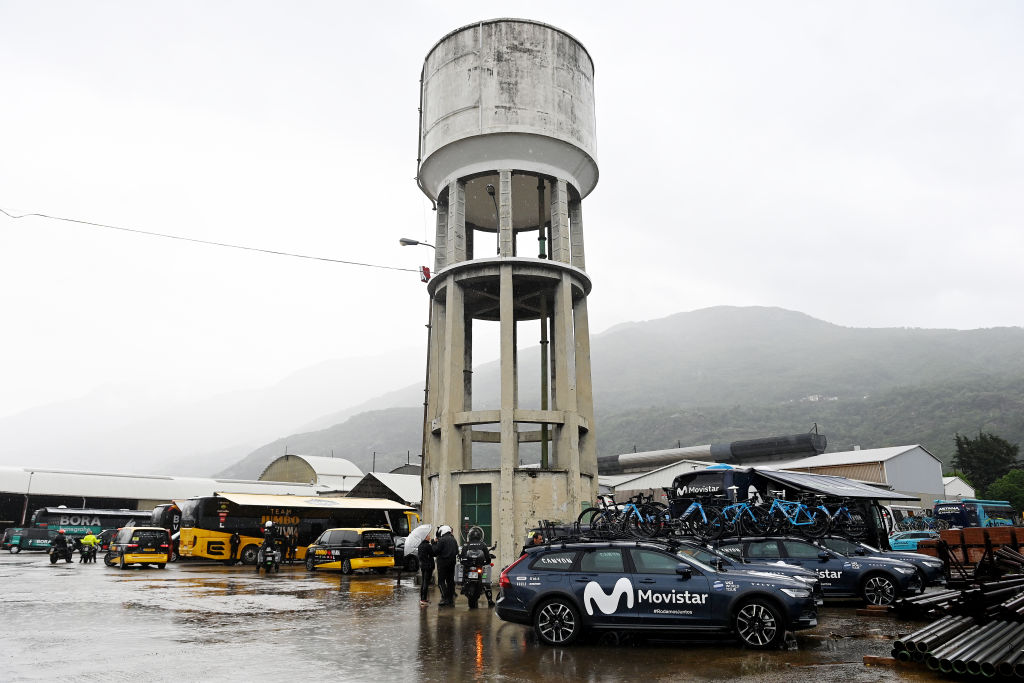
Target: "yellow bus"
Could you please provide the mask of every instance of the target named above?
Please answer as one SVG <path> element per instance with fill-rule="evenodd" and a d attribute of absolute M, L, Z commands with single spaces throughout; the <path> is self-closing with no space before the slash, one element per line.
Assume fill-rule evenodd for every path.
<path fill-rule="evenodd" d="M 272 520 L 282 549 L 295 537 L 296 559 L 304 561 L 306 549 L 324 530 L 339 527 L 373 527 L 390 529 L 396 536 L 405 536 L 419 524 L 419 516 L 413 508 L 388 499 L 256 494 L 218 493 L 214 495 L 175 501 L 181 511 L 181 525 L 179 535 L 179 555 L 184 558 L 206 558 L 232 564 L 238 561 L 254 566 L 263 537 L 263 525 Z M 233 546 L 231 541 L 233 534 L 238 534 L 238 542 Z"/>

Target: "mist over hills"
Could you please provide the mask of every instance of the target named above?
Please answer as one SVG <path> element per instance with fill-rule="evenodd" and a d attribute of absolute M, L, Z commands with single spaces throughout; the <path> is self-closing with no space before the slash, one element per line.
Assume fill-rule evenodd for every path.
<path fill-rule="evenodd" d="M 1024 441 L 1024 328 L 997 328 L 965 331 L 904 328 L 846 328 L 785 309 L 757 307 L 714 307 L 644 322 L 621 324 L 591 338 L 597 445 L 601 455 L 726 441 L 806 431 L 816 422 L 829 439 L 829 451 L 920 443 L 947 463 L 954 451 L 953 434 L 992 431 L 1013 442 Z M 377 470 L 385 470 L 380 453 L 401 465 L 410 450 L 416 463 L 421 441 L 422 391 L 421 382 L 363 404 L 369 412 L 346 419 L 353 411 L 329 414 L 310 424 L 332 426 L 296 434 L 263 447 L 221 472 L 231 476 L 256 476 L 286 445 L 290 453 L 344 456 L 369 471 L 373 449 L 378 451 Z M 533 347 L 520 350 L 520 395 L 522 407 L 539 407 L 539 349 Z M 476 366 L 473 378 L 474 408 L 497 408 L 498 363 Z"/>

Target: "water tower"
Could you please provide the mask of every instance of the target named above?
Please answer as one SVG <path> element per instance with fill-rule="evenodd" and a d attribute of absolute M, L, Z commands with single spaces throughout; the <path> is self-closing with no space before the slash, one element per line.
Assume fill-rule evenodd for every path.
<path fill-rule="evenodd" d="M 479 523 L 498 544 L 498 567 L 509 563 L 518 555 L 526 531 L 542 519 L 574 521 L 584 504 L 596 499 L 597 484 L 587 300 L 592 284 L 585 270 L 582 201 L 596 186 L 594 72 L 591 56 L 574 37 L 554 27 L 530 20 L 498 19 L 468 25 L 443 37 L 428 53 L 422 70 L 417 182 L 436 207 L 435 275 L 428 285 L 431 304 L 423 464 L 423 511 L 425 521 L 457 527 Z M 473 376 L 474 344 L 498 344 L 499 386 L 485 397 Z"/>

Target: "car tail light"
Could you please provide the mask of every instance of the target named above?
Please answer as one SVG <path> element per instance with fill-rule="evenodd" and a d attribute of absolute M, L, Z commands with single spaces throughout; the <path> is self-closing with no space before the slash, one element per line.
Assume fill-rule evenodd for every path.
<path fill-rule="evenodd" d="M 167 548 L 169 547 L 168 544 L 165 543 L 160 545 L 161 548 Z"/>
<path fill-rule="evenodd" d="M 508 578 L 508 572 L 514 568 L 518 564 L 528 556 L 524 554 L 501 572 L 499 580 L 499 587 L 504 588 L 508 588 L 512 587 L 512 584 Z"/>
<path fill-rule="evenodd" d="M 131 548 L 137 548 L 139 547 L 138 544 L 126 544 L 126 548 L 130 549 Z"/>

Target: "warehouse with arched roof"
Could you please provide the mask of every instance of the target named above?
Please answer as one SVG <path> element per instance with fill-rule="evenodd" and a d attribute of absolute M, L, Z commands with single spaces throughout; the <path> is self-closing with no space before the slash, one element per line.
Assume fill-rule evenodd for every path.
<path fill-rule="evenodd" d="M 344 494 L 351 490 L 363 477 L 363 472 L 352 462 L 343 458 L 286 454 L 271 462 L 264 470 L 258 479 L 268 481 L 293 482 L 317 486 L 322 495 Z"/>

